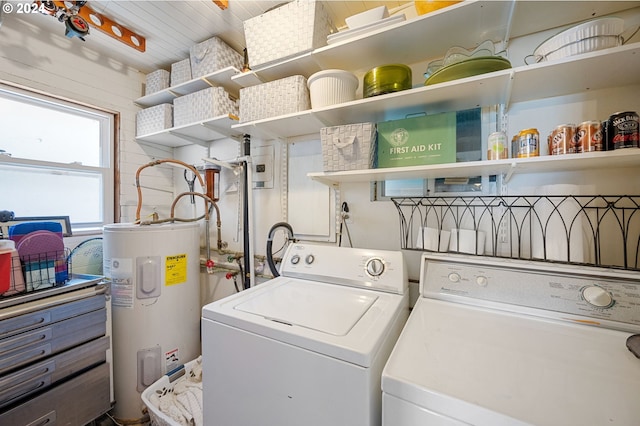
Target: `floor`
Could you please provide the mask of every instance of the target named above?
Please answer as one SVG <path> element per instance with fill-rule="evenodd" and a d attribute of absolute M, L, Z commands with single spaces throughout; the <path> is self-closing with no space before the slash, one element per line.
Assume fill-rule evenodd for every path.
<path fill-rule="evenodd" d="M 136 425 L 145 426 L 150 426 L 149 422 L 145 423 L 128 423 L 124 424 L 116 422 L 108 413 L 91 422 L 84 426 L 138 426 Z"/>

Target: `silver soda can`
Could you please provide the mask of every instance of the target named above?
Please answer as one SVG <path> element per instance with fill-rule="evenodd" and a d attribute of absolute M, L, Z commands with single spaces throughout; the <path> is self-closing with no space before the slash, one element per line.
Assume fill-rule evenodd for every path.
<path fill-rule="evenodd" d="M 539 156 L 539 131 L 535 128 L 530 128 L 519 131 L 518 139 L 518 158 L 523 158 Z"/>

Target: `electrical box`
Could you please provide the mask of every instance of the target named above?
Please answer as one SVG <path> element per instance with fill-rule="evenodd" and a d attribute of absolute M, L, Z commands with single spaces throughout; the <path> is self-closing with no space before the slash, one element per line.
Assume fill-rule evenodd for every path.
<path fill-rule="evenodd" d="M 259 189 L 260 188 L 273 188 L 273 172 L 274 150 L 273 145 L 270 146 L 252 147 L 252 161 L 254 170 L 253 171 L 253 188 Z"/>

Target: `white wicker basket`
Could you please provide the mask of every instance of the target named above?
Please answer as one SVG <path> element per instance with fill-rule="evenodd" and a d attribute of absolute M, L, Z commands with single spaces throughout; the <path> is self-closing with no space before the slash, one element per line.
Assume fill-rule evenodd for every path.
<path fill-rule="evenodd" d="M 202 121 L 223 115 L 232 114 L 237 116 L 239 110 L 237 102 L 231 99 L 226 91 L 221 87 L 211 87 L 174 99 L 174 118 L 173 122 L 175 127 Z"/>
<path fill-rule="evenodd" d="M 217 37 L 212 38 L 195 45 L 190 48 L 190 61 L 192 78 L 201 77 L 230 66 L 238 69 L 242 69 L 243 59 L 242 55 L 234 50 L 223 41 Z"/>
<path fill-rule="evenodd" d="M 318 1 L 312 0 L 295 0 L 291 2 L 253 18 L 244 21 L 244 29 L 250 66 L 256 67 L 280 60 L 324 46 L 327 42 L 327 37 L 335 28 L 322 4 Z"/>
<path fill-rule="evenodd" d="M 163 412 L 154 403 L 171 396 L 175 385 L 180 381 L 198 374 L 198 370 L 201 366 L 201 359 L 198 358 L 187 363 L 181 368 L 176 371 L 171 372 L 163 376 L 142 392 L 141 399 L 148 409 L 152 426 L 180 426 L 181 424 Z M 199 414 L 199 418 L 203 417 L 203 413 L 191 413 L 195 416 Z"/>
<path fill-rule="evenodd" d="M 136 136 L 146 135 L 164 130 L 173 126 L 173 106 L 170 104 L 162 104 L 141 110 L 136 115 Z"/>
<path fill-rule="evenodd" d="M 366 122 L 361 123 L 322 128 L 320 133 L 321 138 L 324 171 L 338 171 L 367 169 L 375 167 L 377 133 L 375 123 Z"/>
<path fill-rule="evenodd" d="M 246 122 L 303 111 L 311 108 L 310 101 L 309 91 L 306 78 L 300 75 L 297 75 L 270 82 L 240 89 L 240 122 Z"/>
<path fill-rule="evenodd" d="M 175 86 L 188 81 L 192 79 L 190 59 L 186 59 L 176 62 L 171 65 L 171 73 L 170 80 L 171 86 Z"/>
<path fill-rule="evenodd" d="M 160 91 L 168 88 L 170 81 L 170 72 L 162 69 L 159 69 L 146 75 L 145 95 L 149 95 Z"/>

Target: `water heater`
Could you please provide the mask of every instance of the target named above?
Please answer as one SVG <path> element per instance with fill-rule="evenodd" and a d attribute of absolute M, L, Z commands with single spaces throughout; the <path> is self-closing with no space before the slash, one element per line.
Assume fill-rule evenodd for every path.
<path fill-rule="evenodd" d="M 167 372 L 197 357 L 201 352 L 200 339 L 199 230 L 199 224 L 191 223 L 150 225 L 116 224 L 104 226 L 104 275 L 111 281 L 113 361 L 115 406 L 113 412 L 115 418 L 123 420 L 141 419 L 144 406 L 141 399 L 141 392 Z"/>

